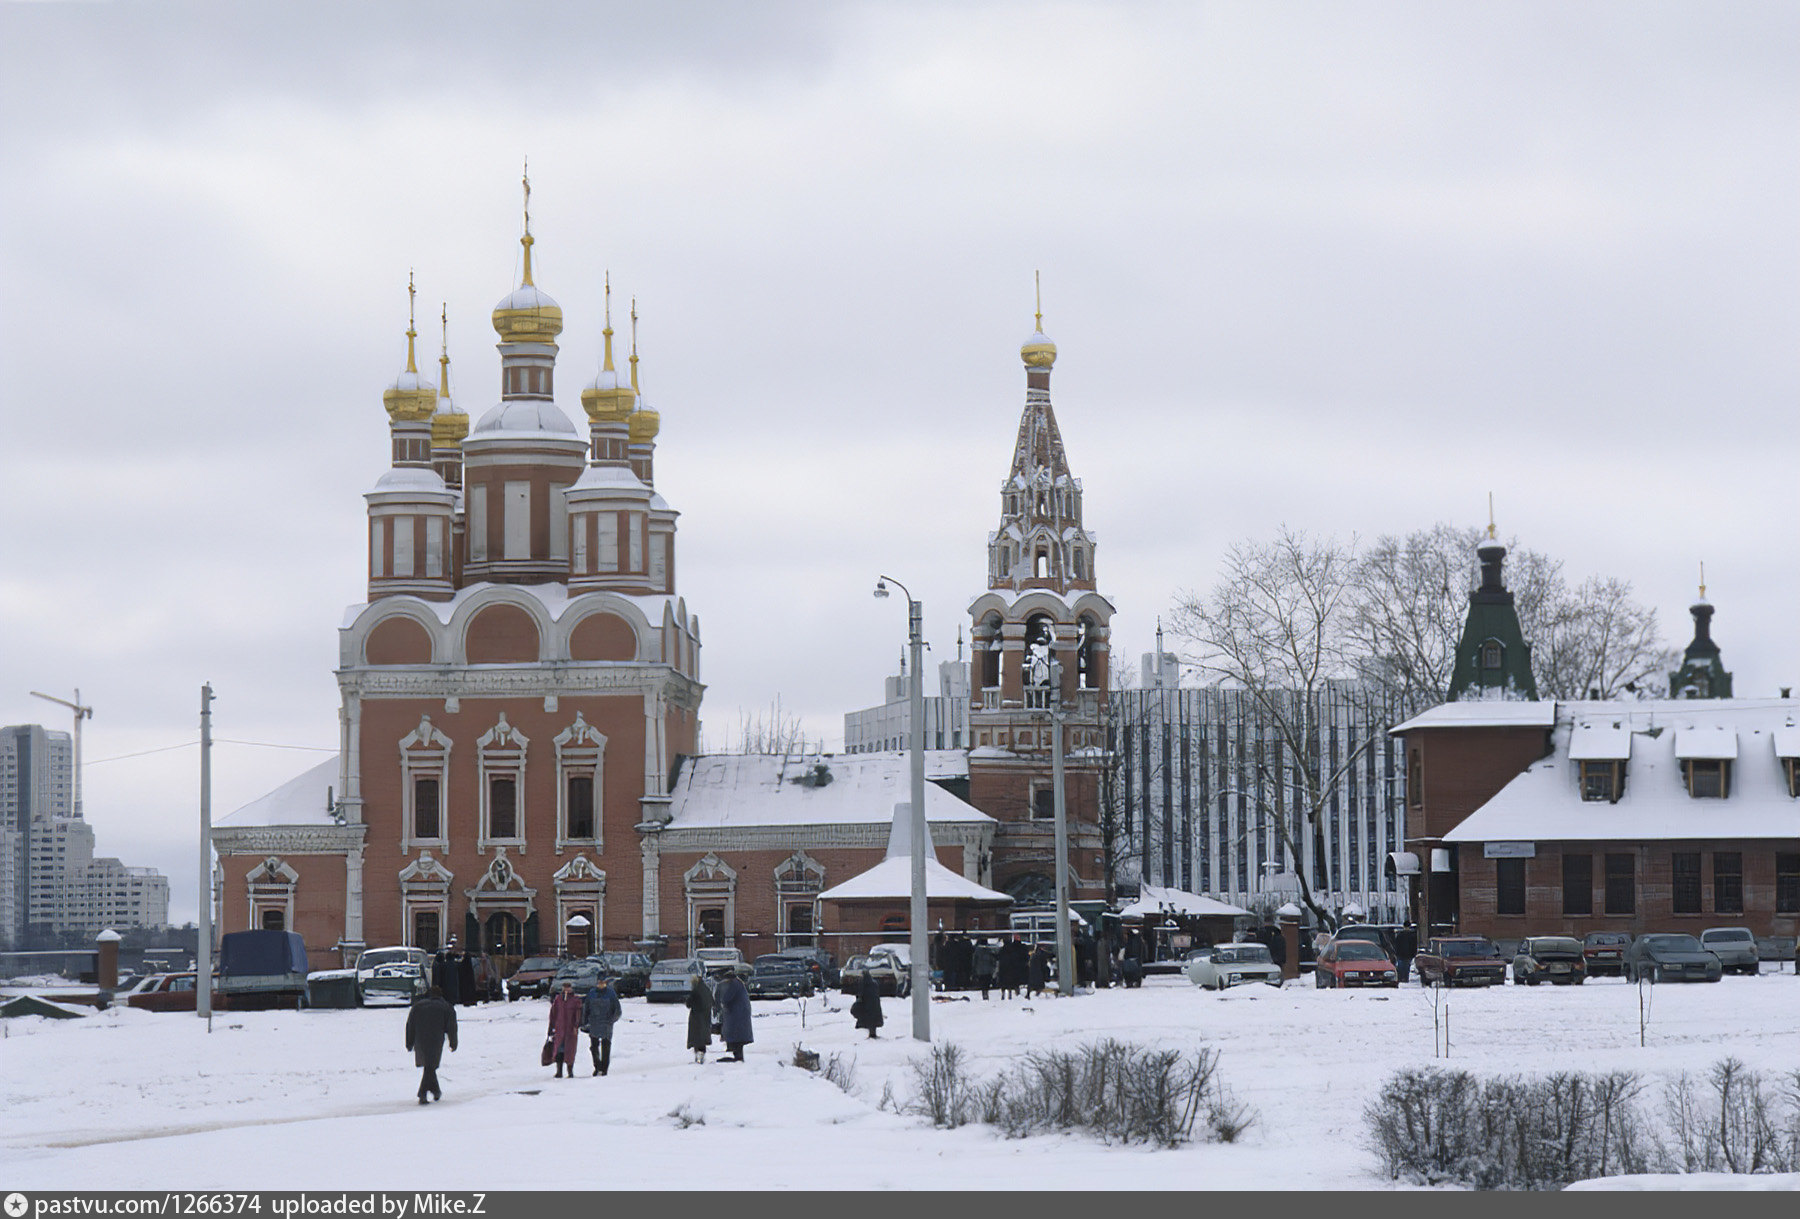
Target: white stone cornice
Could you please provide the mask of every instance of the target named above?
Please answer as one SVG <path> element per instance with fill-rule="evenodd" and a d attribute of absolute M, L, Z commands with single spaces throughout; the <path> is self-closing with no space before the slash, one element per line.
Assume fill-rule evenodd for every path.
<path fill-rule="evenodd" d="M 892 827 L 885 823 L 854 823 L 834 825 L 747 827 L 665 828 L 656 835 L 661 854 L 688 852 L 739 853 L 752 850 L 824 850 L 839 848 L 886 850 Z M 979 845 L 991 837 L 994 823 L 931 824 L 932 841 L 939 847 Z"/>
<path fill-rule="evenodd" d="M 341 691 L 347 696 L 370 698 L 454 699 L 482 697 L 576 697 L 595 694 L 628 693 L 660 697 L 685 710 L 697 710 L 705 687 L 663 664 L 621 664 L 614 662 L 553 661 L 515 666 L 483 666 L 478 669 L 428 666 L 341 667 L 336 674 Z"/>
<path fill-rule="evenodd" d="M 212 842 L 218 854 L 273 854 L 282 855 L 307 854 L 344 854 L 361 848 L 367 828 L 364 824 L 349 825 L 282 825 L 247 827 L 213 827 Z"/>

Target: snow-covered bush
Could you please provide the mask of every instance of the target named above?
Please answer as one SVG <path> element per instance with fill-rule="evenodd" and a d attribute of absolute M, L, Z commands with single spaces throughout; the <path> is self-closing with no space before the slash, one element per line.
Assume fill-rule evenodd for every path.
<path fill-rule="evenodd" d="M 1672 1158 L 1681 1172 L 1763 1173 L 1800 1171 L 1800 1071 L 1791 1072 L 1779 1085 L 1732 1058 L 1725 1058 L 1711 1067 L 1702 1086 L 1685 1073 L 1670 1082 L 1665 1094 L 1665 1111 L 1672 1138 Z"/>

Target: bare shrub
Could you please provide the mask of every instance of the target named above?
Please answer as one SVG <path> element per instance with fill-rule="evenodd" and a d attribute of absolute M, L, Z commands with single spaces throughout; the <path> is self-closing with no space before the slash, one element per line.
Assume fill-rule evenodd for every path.
<path fill-rule="evenodd" d="M 847 1093 L 852 1092 L 855 1076 L 855 1061 L 853 1057 L 847 1060 L 840 1054 L 834 1053 L 825 1059 L 819 1072 L 823 1078 L 832 1083 Z"/>
<path fill-rule="evenodd" d="M 911 1065 L 917 1091 L 908 1111 L 930 1117 L 934 1125 L 941 1128 L 955 1128 L 965 1124 L 969 1119 L 975 1084 L 969 1077 L 964 1053 L 959 1046 L 947 1042 L 933 1045 L 930 1058 L 924 1061 L 914 1060 Z"/>
<path fill-rule="evenodd" d="M 1714 1064 L 1700 1086 L 1685 1072 L 1666 1087 L 1664 1107 L 1680 1168 L 1687 1172 L 1765 1173 L 1800 1170 L 1800 1071 L 1793 1074 L 1782 1089 L 1730 1056 Z"/>

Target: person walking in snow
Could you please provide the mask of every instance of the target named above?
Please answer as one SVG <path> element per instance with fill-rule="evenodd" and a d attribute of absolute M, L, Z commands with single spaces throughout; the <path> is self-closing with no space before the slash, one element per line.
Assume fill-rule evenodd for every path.
<path fill-rule="evenodd" d="M 1051 956 L 1048 948 L 1041 944 L 1030 952 L 1027 968 L 1027 998 L 1034 998 L 1047 989 Z"/>
<path fill-rule="evenodd" d="M 460 989 L 459 954 L 455 937 L 451 937 L 447 944 L 434 955 L 432 981 L 441 992 L 441 996 L 453 1006 L 459 1001 Z"/>
<path fill-rule="evenodd" d="M 719 985 L 715 1000 L 720 1009 L 721 1037 L 730 1052 L 729 1057 L 720 1061 L 744 1062 L 743 1048 L 754 1040 L 750 999 L 745 983 L 735 970 L 730 970 Z"/>
<path fill-rule="evenodd" d="M 713 995 L 703 976 L 696 975 L 692 979 L 685 1002 L 688 1009 L 687 1046 L 695 1053 L 695 1063 L 704 1063 L 707 1049 L 711 1041 Z"/>
<path fill-rule="evenodd" d="M 857 997 L 851 1008 L 856 1028 L 867 1030 L 869 1038 L 874 1039 L 878 1037 L 877 1031 L 884 1023 L 879 984 L 870 972 L 865 971 L 860 982 Z"/>
<path fill-rule="evenodd" d="M 418 1093 L 418 1104 L 428 1104 L 428 1098 L 441 1100 L 441 1090 L 436 1073 L 446 1041 L 452 1053 L 457 1049 L 457 1029 L 455 1009 L 444 997 L 440 988 L 434 986 L 412 1003 L 405 1029 L 405 1047 L 413 1052 L 416 1066 L 423 1068 Z"/>
<path fill-rule="evenodd" d="M 984 938 L 975 943 L 972 953 L 972 965 L 975 983 L 981 990 L 984 1001 L 989 999 L 990 988 L 995 984 L 998 967 L 998 951 L 993 942 Z"/>
<path fill-rule="evenodd" d="M 573 1078 L 573 1065 L 579 1042 L 583 998 L 574 994 L 572 981 L 564 980 L 560 992 L 553 996 L 551 1002 L 547 1035 L 556 1069 L 556 1078 L 565 1078 L 565 1064 L 567 1071 L 566 1077 Z"/>
<path fill-rule="evenodd" d="M 594 1076 L 605 1076 L 609 1071 L 611 1042 L 614 1026 L 622 1015 L 622 1005 L 609 977 L 601 976 L 582 1000 L 582 1028 L 589 1036 Z"/>
<path fill-rule="evenodd" d="M 1028 971 L 1028 949 L 1015 934 L 1003 944 L 998 955 L 998 982 L 1003 999 L 1019 997 L 1020 988 L 1025 984 Z"/>

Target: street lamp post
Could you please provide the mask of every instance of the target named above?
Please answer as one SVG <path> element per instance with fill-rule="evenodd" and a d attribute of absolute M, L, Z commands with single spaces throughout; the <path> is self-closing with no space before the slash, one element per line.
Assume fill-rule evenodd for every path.
<path fill-rule="evenodd" d="M 1052 658 L 1049 665 L 1050 687 L 1048 691 L 1052 726 L 1051 736 L 1055 864 L 1057 965 L 1060 995 L 1071 996 L 1075 993 L 1075 974 L 1072 937 L 1070 929 L 1068 843 L 1064 766 L 1064 740 L 1060 661 Z"/>
<path fill-rule="evenodd" d="M 910 810 L 911 846 L 910 959 L 913 1038 L 925 1042 L 930 1042 L 930 967 L 927 935 L 926 850 L 927 835 L 924 802 L 924 768 L 923 749 L 924 715 L 922 675 L 922 605 L 900 581 L 881 575 L 873 592 L 878 599 L 887 597 L 890 580 L 906 596 L 909 610 L 910 679 Z"/>

